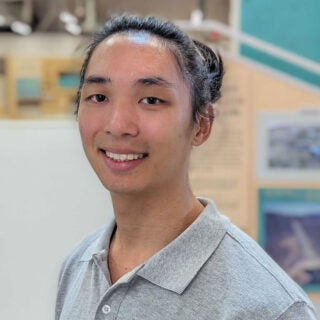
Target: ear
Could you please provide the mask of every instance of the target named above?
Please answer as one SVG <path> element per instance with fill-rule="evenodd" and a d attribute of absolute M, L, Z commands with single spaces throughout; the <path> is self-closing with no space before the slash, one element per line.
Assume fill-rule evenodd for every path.
<path fill-rule="evenodd" d="M 203 113 L 204 114 L 199 115 L 197 122 L 195 126 L 195 132 L 192 143 L 193 146 L 199 146 L 203 143 L 209 138 L 213 124 L 214 116 L 214 112 L 213 108 L 211 104 L 207 105 Z"/>

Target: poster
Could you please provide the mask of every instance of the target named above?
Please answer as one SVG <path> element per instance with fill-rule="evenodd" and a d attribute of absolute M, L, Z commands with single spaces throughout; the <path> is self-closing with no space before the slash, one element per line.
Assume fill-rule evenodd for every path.
<path fill-rule="evenodd" d="M 259 189 L 258 193 L 259 203 L 259 241 L 262 246 L 273 259 L 300 285 L 307 291 L 312 292 L 320 292 L 320 189 L 273 189 Z"/>

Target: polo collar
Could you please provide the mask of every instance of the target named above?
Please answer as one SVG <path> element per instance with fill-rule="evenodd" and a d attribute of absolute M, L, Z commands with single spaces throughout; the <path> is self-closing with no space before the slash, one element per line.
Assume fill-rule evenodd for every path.
<path fill-rule="evenodd" d="M 201 268 L 216 250 L 228 229 L 229 219 L 219 214 L 214 203 L 210 200 L 202 198 L 199 199 L 205 207 L 199 216 L 187 229 L 168 245 L 148 260 L 138 270 L 136 274 L 141 277 L 165 289 L 181 294 L 187 287 L 197 274 Z M 85 251 L 79 261 L 89 261 L 93 259 L 93 256 L 103 253 L 108 254 L 109 243 L 115 226 L 114 218 L 109 224 L 96 233 L 97 235 L 90 246 Z"/>
<path fill-rule="evenodd" d="M 138 270 L 137 275 L 159 286 L 171 291 L 181 294 L 187 287 L 197 274 L 201 268 L 218 247 L 228 228 L 229 222 L 228 218 L 220 215 L 217 210 L 213 202 L 207 199 L 199 199 L 206 207 L 197 219 L 179 236 L 171 243 L 148 260 L 142 268 Z"/>
<path fill-rule="evenodd" d="M 107 225 L 99 229 L 99 230 L 94 233 L 96 237 L 84 252 L 80 258 L 80 261 L 85 262 L 87 262 L 93 259 L 93 256 L 101 253 L 106 250 L 108 250 L 111 236 L 115 227 L 115 222 L 113 218 Z"/>

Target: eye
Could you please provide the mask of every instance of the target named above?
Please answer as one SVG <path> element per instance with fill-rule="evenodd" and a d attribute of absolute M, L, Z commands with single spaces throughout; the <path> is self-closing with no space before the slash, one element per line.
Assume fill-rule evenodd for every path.
<path fill-rule="evenodd" d="M 91 95 L 89 98 L 89 100 L 94 101 L 92 102 L 100 103 L 105 101 L 106 100 L 106 96 L 102 94 L 93 94 L 95 95 Z"/>
<path fill-rule="evenodd" d="M 147 98 L 143 98 L 141 101 L 141 102 L 151 105 L 159 104 L 160 103 L 164 103 L 164 100 L 162 100 L 156 97 L 145 97 Z"/>

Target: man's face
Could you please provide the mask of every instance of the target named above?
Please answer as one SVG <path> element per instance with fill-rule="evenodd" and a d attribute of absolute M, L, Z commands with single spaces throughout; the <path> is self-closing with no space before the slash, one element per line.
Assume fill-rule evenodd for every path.
<path fill-rule="evenodd" d="M 79 127 L 85 152 L 93 168 L 103 184 L 111 193 L 122 194 L 133 194 L 141 192 L 156 192 L 163 188 L 173 191 L 184 183 L 188 183 L 188 166 L 190 153 L 196 133 L 196 126 L 192 123 L 191 114 L 190 92 L 179 71 L 174 58 L 170 51 L 156 38 L 145 34 L 136 33 L 132 35 L 116 34 L 103 41 L 95 50 L 88 65 L 82 90 L 79 111 Z"/>

